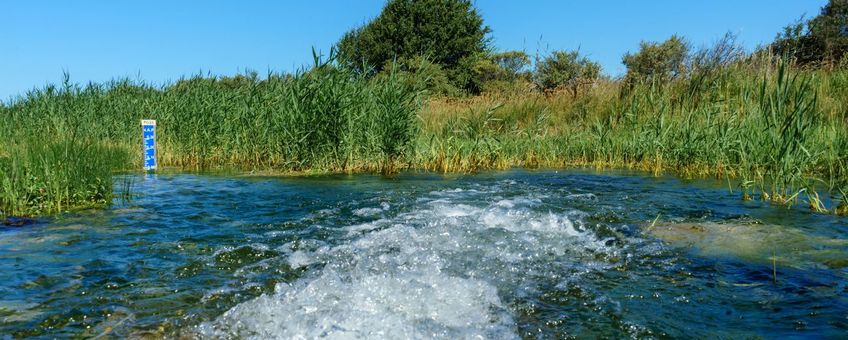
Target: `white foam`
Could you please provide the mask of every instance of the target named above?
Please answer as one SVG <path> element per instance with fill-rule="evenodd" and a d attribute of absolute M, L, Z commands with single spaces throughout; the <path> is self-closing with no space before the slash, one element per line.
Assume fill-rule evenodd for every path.
<path fill-rule="evenodd" d="M 516 338 L 517 326 L 501 295 L 532 294 L 536 289 L 534 277 L 546 277 L 551 270 L 550 260 L 592 263 L 597 252 L 616 252 L 572 220 L 579 212 L 556 213 L 539 210 L 540 199 L 521 197 L 504 198 L 488 204 L 484 201 L 466 202 L 471 195 L 479 199 L 480 192 L 469 190 L 451 190 L 444 192 L 434 192 L 416 204 L 416 210 L 391 216 L 373 222 L 345 227 L 348 239 L 331 246 L 296 248 L 286 252 L 289 265 L 294 268 L 318 265 L 295 283 L 277 285 L 275 292 L 237 305 L 215 320 L 201 325 L 197 329 L 201 336 L 259 338 L 331 338 L 335 339 L 386 338 L 397 339 L 420 338 Z M 582 260 L 569 257 L 585 252 L 596 252 Z M 604 263 L 593 266 L 603 269 Z"/>
<path fill-rule="evenodd" d="M 379 214 L 383 212 L 383 210 L 379 208 L 361 208 L 353 211 L 353 214 L 357 216 L 364 217 L 371 216 Z"/>
<path fill-rule="evenodd" d="M 353 214 L 357 216 L 364 217 L 373 216 L 384 212 L 389 210 L 391 206 L 388 202 L 380 202 L 380 208 L 371 208 L 369 207 L 357 209 L 353 211 Z"/>
<path fill-rule="evenodd" d="M 348 231 L 348 236 L 351 236 L 365 232 L 371 231 L 382 227 L 388 224 L 390 221 L 386 219 L 380 219 L 375 221 L 354 225 L 343 228 Z"/>
<path fill-rule="evenodd" d="M 517 206 L 520 207 L 532 207 L 537 206 L 541 204 L 541 200 L 539 198 L 535 198 L 517 197 L 519 198 L 506 199 L 502 199 L 495 203 L 496 206 L 504 208 L 513 208 Z"/>
<path fill-rule="evenodd" d="M 374 275 L 352 278 L 331 271 L 324 271 L 320 277 L 309 281 L 301 281 L 293 285 L 279 285 L 275 294 L 267 295 L 239 305 L 225 313 L 215 324 L 203 325 L 201 334 L 209 336 L 235 335 L 239 337 L 254 338 L 303 339 L 321 338 L 344 339 L 377 338 L 391 339 L 432 338 L 514 338 L 511 318 L 504 312 L 494 288 L 482 282 L 440 275 Z"/>
<path fill-rule="evenodd" d="M 597 200 L 597 196 L 591 193 L 583 193 L 581 194 L 571 194 L 566 196 L 565 198 L 571 200 Z"/>

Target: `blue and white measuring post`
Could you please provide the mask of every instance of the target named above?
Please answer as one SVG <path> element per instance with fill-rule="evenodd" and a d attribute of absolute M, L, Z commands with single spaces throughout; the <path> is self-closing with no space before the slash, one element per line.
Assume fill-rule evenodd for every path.
<path fill-rule="evenodd" d="M 156 160 L 155 138 L 156 120 L 142 120 L 143 140 L 143 167 L 145 171 L 155 170 L 157 165 Z"/>

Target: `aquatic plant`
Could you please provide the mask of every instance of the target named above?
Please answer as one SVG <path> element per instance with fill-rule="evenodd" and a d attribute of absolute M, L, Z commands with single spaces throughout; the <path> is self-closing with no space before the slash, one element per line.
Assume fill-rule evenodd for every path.
<path fill-rule="evenodd" d="M 843 99 L 848 93 L 848 70 L 801 69 L 788 62 L 773 64 L 768 59 L 739 59 L 710 68 L 709 74 L 665 82 L 600 80 L 578 97 L 570 93 L 488 93 L 480 96 L 454 98 L 430 97 L 421 109 L 420 93 L 399 73 L 385 73 L 369 79 L 341 67 L 316 53 L 313 66 L 291 74 L 270 73 L 261 78 L 255 72 L 231 77 L 193 76 L 162 87 L 124 80 L 82 86 L 69 83 L 36 89 L 0 107 L 2 139 L 0 143 L 0 206 L 5 214 L 41 214 L 111 201 L 111 176 L 112 172 L 139 168 L 141 138 L 138 123 L 141 118 L 157 119 L 160 166 L 191 170 L 226 167 L 247 171 L 278 172 L 328 171 L 337 172 L 381 171 L 388 174 L 403 168 L 455 172 L 466 172 L 513 167 L 590 166 L 600 168 L 632 168 L 658 173 L 671 172 L 685 177 L 716 176 L 741 189 L 743 196 L 791 206 L 805 201 L 814 210 L 845 214 L 844 191 L 848 184 L 848 106 Z"/>
<path fill-rule="evenodd" d="M 314 66 L 292 74 L 269 74 L 261 79 L 254 73 L 231 77 L 193 76 L 160 88 L 125 80 L 81 86 L 70 83 L 67 77 L 63 85 L 34 90 L 2 107 L 0 154 L 0 209 L 3 215 L 27 215 L 60 212 L 72 207 L 96 206 L 112 201 L 112 172 L 139 169 L 141 140 L 140 119 L 156 119 L 160 166 L 196 170 L 218 167 L 229 167 L 244 170 L 296 171 L 367 171 L 383 168 L 391 172 L 397 159 L 407 153 L 417 127 L 418 94 L 396 77 L 369 80 L 335 65 L 333 52 L 325 58 L 316 53 Z"/>
<path fill-rule="evenodd" d="M 567 94 L 530 94 L 518 97 L 493 94 L 461 100 L 432 100 L 422 113 L 424 130 L 418 142 L 416 163 L 424 168 L 448 171 L 474 171 L 479 165 L 458 161 L 475 158 L 466 154 L 481 142 L 479 136 L 491 136 L 488 150 L 496 149 L 495 161 L 487 163 L 498 168 L 514 166 L 591 166 L 601 168 L 633 168 L 657 173 L 670 172 L 686 177 L 713 176 L 737 183 L 745 197 L 758 197 L 773 203 L 791 205 L 805 200 L 815 211 L 844 212 L 837 208 L 841 198 L 838 191 L 848 180 L 848 129 L 841 81 L 846 74 L 844 70 L 816 70 L 796 68 L 788 60 L 776 63 L 740 59 L 711 68 L 710 74 L 662 83 L 648 81 L 636 83 L 600 82 L 586 94 L 575 98 Z M 487 108 L 497 106 L 488 118 L 503 123 L 485 125 L 483 131 L 476 130 L 476 117 Z M 474 134 L 456 133 L 467 129 L 475 130 Z M 475 151 L 478 157 L 488 152 Z"/>

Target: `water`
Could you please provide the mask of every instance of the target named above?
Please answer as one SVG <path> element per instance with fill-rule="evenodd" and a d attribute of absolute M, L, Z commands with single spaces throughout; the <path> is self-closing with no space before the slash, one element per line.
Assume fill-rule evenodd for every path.
<path fill-rule="evenodd" d="M 134 178 L 138 197 L 105 210 L 68 214 L 25 227 L 0 229 L 0 332 L 16 337 L 39 336 L 310 338 L 399 338 L 728 337 L 843 337 L 848 331 L 848 232 L 847 219 L 741 201 L 719 183 L 609 173 L 538 171 L 512 171 L 463 176 L 405 174 L 393 179 L 365 175 L 306 178 L 263 178 L 178 174 Z"/>

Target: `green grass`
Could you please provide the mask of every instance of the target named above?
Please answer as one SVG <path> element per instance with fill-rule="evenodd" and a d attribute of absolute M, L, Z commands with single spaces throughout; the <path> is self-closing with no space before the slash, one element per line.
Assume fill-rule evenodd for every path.
<path fill-rule="evenodd" d="M 782 63 L 763 67 L 741 62 L 723 68 L 706 77 L 681 79 L 663 84 L 638 84 L 632 88 L 615 81 L 601 83 L 581 97 L 573 98 L 566 93 L 549 95 L 530 93 L 519 96 L 504 96 L 496 94 L 463 100 L 432 100 L 423 113 L 424 133 L 418 138 L 414 163 L 424 168 L 442 171 L 475 171 L 482 168 L 587 166 L 602 168 L 633 168 L 659 173 L 668 172 L 687 177 L 715 176 L 736 183 L 744 198 L 757 198 L 780 204 L 809 204 L 814 211 L 846 213 L 845 193 L 848 189 L 848 119 L 845 105 L 846 70 L 799 70 Z"/>
<path fill-rule="evenodd" d="M 408 152 L 417 127 L 418 93 L 391 75 L 373 79 L 362 78 L 316 57 L 314 67 L 295 74 L 269 74 L 261 79 L 254 74 L 225 78 L 194 76 L 160 88 L 124 80 L 103 84 L 75 85 L 66 80 L 63 85 L 34 90 L 0 108 L 0 131 L 4 137 L 0 142 L 0 215 L 37 215 L 106 204 L 112 200 L 112 173 L 141 168 L 141 119 L 157 119 L 157 140 L 160 166 L 194 170 L 216 167 L 231 167 L 244 170 L 301 171 L 319 170 L 336 172 L 379 171 L 394 172 L 396 162 Z"/>
<path fill-rule="evenodd" d="M 241 75 L 231 78 L 194 76 L 160 88 L 124 80 L 83 86 L 68 83 L 34 90 L 0 107 L 0 215 L 37 215 L 106 204 L 112 200 L 112 174 L 141 167 L 141 119 L 156 119 L 160 166 L 191 170 L 224 167 L 266 172 L 394 172 L 406 168 L 458 173 L 514 167 L 591 166 L 601 168 L 631 168 L 690 177 L 713 176 L 732 182 L 742 198 L 754 198 L 789 205 L 805 203 L 818 212 L 848 213 L 848 102 L 848 70 L 804 70 L 778 63 L 743 61 L 666 83 L 623 84 L 619 81 L 603 81 L 577 97 L 569 93 L 508 92 L 461 98 L 429 98 L 423 107 L 420 94 L 392 74 L 366 80 L 317 57 L 313 67 L 294 74 Z"/>

